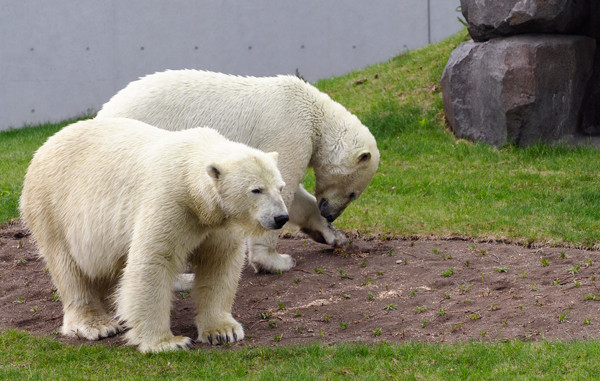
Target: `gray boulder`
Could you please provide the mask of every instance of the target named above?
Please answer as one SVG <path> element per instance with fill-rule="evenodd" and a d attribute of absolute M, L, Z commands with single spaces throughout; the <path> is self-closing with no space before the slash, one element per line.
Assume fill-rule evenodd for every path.
<path fill-rule="evenodd" d="M 575 132 L 578 125 L 585 86 L 590 76 L 596 43 L 592 38 L 577 36 L 548 35 L 522 35 L 495 39 L 482 43 L 467 41 L 452 52 L 443 74 L 441 83 L 445 111 L 449 124 L 458 137 L 484 142 L 499 146 L 509 143 L 526 145 L 539 141 L 554 141 Z"/>
<path fill-rule="evenodd" d="M 578 34 L 581 29 L 585 28 L 591 0 L 461 0 L 461 10 L 468 24 L 468 30 L 472 38 L 476 41 L 484 41 L 496 37 L 528 33 L 561 33 L 566 34 L 573 33 Z"/>
<path fill-rule="evenodd" d="M 592 75 L 588 83 L 586 94 L 583 103 L 581 132 L 586 135 L 591 135 L 600 136 L 600 49 L 597 49 L 595 57 Z"/>

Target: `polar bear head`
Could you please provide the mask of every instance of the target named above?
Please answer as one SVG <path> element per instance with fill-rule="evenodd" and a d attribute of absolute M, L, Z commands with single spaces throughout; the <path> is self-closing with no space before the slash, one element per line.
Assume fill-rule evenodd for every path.
<path fill-rule="evenodd" d="M 334 114 L 330 119 L 335 123 L 331 130 L 336 131 L 328 139 L 325 145 L 326 149 L 321 149 L 319 153 L 319 165 L 313 165 L 316 179 L 315 195 L 317 199 L 320 212 L 329 222 L 333 222 L 345 209 L 349 204 L 360 196 L 370 182 L 377 170 L 380 156 L 375 139 L 367 127 L 363 125 L 357 117 L 351 114 L 344 109 L 342 113 Z"/>
<path fill-rule="evenodd" d="M 234 218 L 253 229 L 258 229 L 257 235 L 265 229 L 280 229 L 289 219 L 288 212 L 281 195 L 282 190 L 285 184 L 277 167 L 277 152 L 265 153 L 243 146 L 251 151 L 250 155 L 237 153 L 222 161 L 214 162 L 206 166 L 206 171 L 214 183 L 217 190 L 220 205 L 228 218 Z"/>

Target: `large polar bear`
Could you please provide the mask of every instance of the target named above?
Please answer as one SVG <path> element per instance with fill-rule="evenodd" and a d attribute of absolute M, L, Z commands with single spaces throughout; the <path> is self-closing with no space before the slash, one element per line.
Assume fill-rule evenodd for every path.
<path fill-rule="evenodd" d="M 242 77 L 198 70 L 176 70 L 156 73 L 132 82 L 104 105 L 97 117 L 126 117 L 143 121 L 163 129 L 174 130 L 206 125 L 217 130 L 228 138 L 268 152 L 276 150 L 279 154 L 279 167 L 286 185 L 283 191 L 283 198 L 289 210 L 290 220 L 317 241 L 337 246 L 347 243 L 345 235 L 331 224 L 351 202 L 359 197 L 371 180 L 377 169 L 380 155 L 374 137 L 358 118 L 313 86 L 294 76 L 262 77 Z M 271 272 L 288 270 L 296 264 L 288 254 L 280 255 L 275 250 L 279 232 L 270 232 L 251 241 L 249 247 L 249 260 L 255 269 Z M 307 167 L 313 167 L 316 178 L 316 199 L 300 185 Z"/>
<path fill-rule="evenodd" d="M 242 327 L 232 316 L 231 309 L 245 256 L 245 237 L 249 234 L 258 235 L 269 229 L 280 229 L 289 218 L 281 194 L 284 183 L 276 165 L 276 153 L 269 154 L 226 139 L 212 129 L 199 128 L 176 132 L 165 131 L 138 121 L 121 118 L 82 121 L 66 127 L 48 140 L 36 153 L 26 174 L 20 206 L 22 217 L 31 231 L 46 262 L 63 304 L 64 314 L 62 334 L 95 340 L 115 334 L 122 328 L 117 320 L 110 317 L 106 303 L 113 294 L 117 316 L 129 329 L 126 335 L 127 341 L 145 353 L 187 347 L 193 342 L 187 337 L 175 337 L 170 330 L 170 311 L 173 281 L 188 259 L 193 263 L 195 281 L 192 292 L 197 310 L 196 321 L 200 341 L 215 344 L 240 340 L 245 336 Z"/>

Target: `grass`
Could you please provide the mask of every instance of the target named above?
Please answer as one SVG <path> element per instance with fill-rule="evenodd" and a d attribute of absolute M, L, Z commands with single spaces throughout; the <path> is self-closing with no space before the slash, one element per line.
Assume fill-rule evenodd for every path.
<path fill-rule="evenodd" d="M 5 331 L 0 337 L 0 346 L 11 350 L 0 357 L 0 379 L 138 379 L 288 379 L 301 380 L 354 378 L 363 379 L 419 379 L 510 380 L 595 379 L 600 369 L 600 346 L 594 342 L 555 342 L 525 343 L 517 341 L 491 344 L 473 342 L 456 345 L 409 343 L 401 345 L 389 345 L 382 343 L 377 345 L 347 344 L 332 346 L 315 345 L 272 348 L 213 349 L 207 350 L 144 355 L 131 348 L 114 348 L 101 345 L 70 347 L 50 339 L 37 338 L 15 331 Z"/>
<path fill-rule="evenodd" d="M 468 36 L 462 32 L 444 42 L 398 56 L 388 61 L 340 77 L 319 81 L 316 85 L 358 116 L 376 137 L 382 156 L 379 171 L 362 197 L 351 205 L 335 223 L 344 230 L 358 229 L 361 234 L 380 234 L 384 236 L 461 236 L 502 239 L 515 241 L 592 247 L 600 242 L 600 188 L 598 184 L 600 160 L 597 149 L 587 147 L 573 148 L 540 144 L 525 148 L 510 146 L 498 148 L 456 139 L 445 127 L 439 81 L 449 53 Z M 14 331 L 2 331 L 0 335 L 0 379 L 27 378 L 161 378 L 338 379 L 346 377 L 381 379 L 594 379 L 600 370 L 598 341 L 524 343 L 517 341 L 496 344 L 466 343 L 454 345 L 408 343 L 397 345 L 378 345 L 346 344 L 330 346 L 316 345 L 293 347 L 203 350 L 143 356 L 131 348 L 117 348 L 102 346 L 67 346 L 47 338 L 36 338 Z M 24 173 L 33 153 L 48 137 L 64 126 L 68 122 L 0 133 L 0 225 L 19 216 L 17 207 Z M 304 181 L 308 189 L 314 188 L 314 177 L 309 172 Z M 472 285 L 460 285 L 459 293 L 466 294 Z M 390 305 L 385 308 L 391 315 L 394 308 Z"/>

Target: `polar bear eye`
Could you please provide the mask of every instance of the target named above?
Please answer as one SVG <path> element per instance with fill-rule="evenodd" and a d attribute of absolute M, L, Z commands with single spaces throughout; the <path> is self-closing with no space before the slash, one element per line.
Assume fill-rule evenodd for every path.
<path fill-rule="evenodd" d="M 262 189 L 260 188 L 254 188 L 250 191 L 255 194 L 260 194 L 262 193 Z"/>

